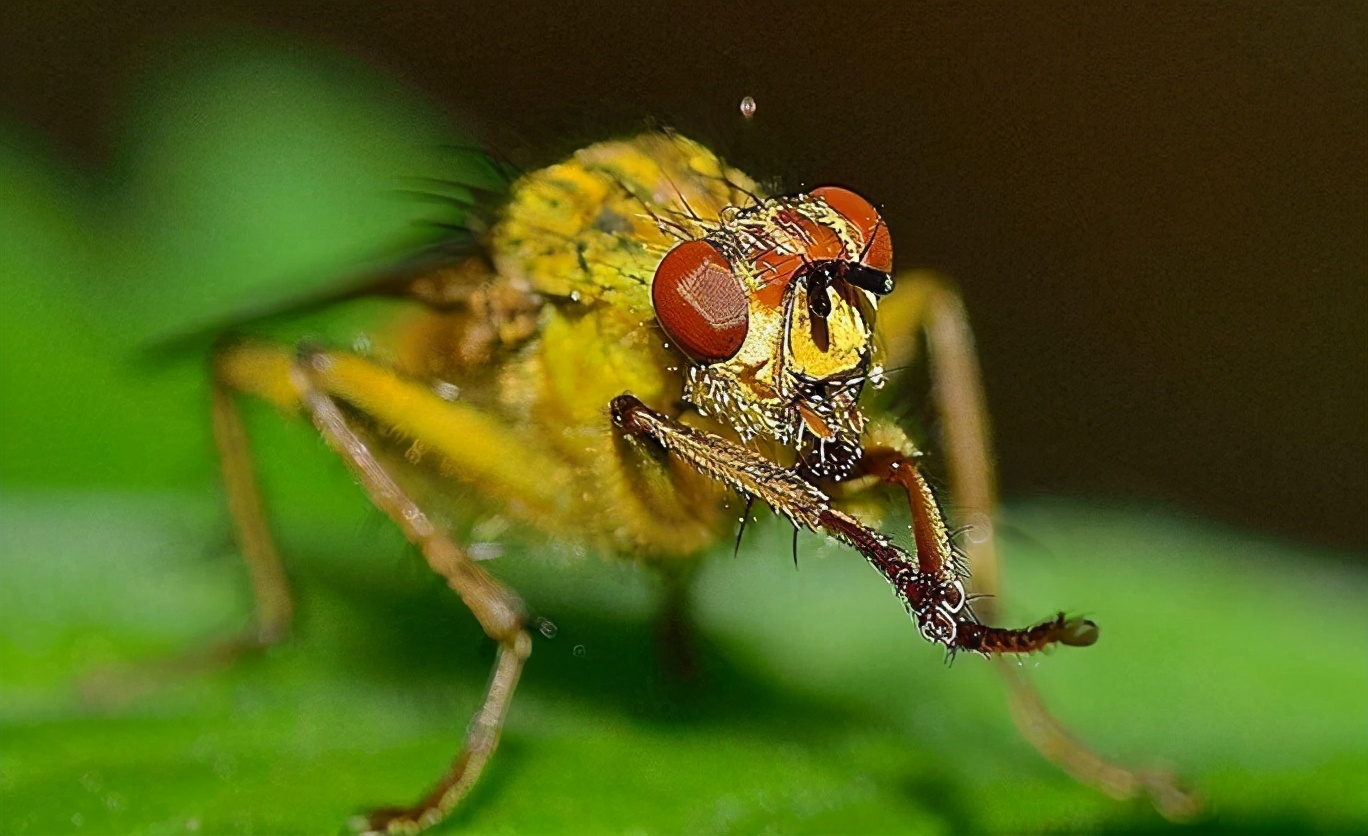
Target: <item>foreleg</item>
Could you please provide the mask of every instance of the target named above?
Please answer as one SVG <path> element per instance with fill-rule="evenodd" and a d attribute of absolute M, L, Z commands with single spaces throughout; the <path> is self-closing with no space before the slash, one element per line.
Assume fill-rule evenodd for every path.
<path fill-rule="evenodd" d="M 696 430 L 650 409 L 630 394 L 614 399 L 610 407 L 615 424 L 630 435 L 649 440 L 682 459 L 702 473 L 725 484 L 741 494 L 761 499 L 797 526 L 827 533 L 855 547 L 892 585 L 928 640 L 943 644 L 950 650 L 969 650 L 987 654 L 1029 652 L 1055 644 L 1088 645 L 1097 633 L 1091 622 L 1063 617 L 1020 631 L 984 626 L 972 616 L 960 578 L 945 566 L 925 565 L 885 537 L 844 512 L 833 509 L 827 495 L 792 470 L 781 467 L 726 439 Z"/>

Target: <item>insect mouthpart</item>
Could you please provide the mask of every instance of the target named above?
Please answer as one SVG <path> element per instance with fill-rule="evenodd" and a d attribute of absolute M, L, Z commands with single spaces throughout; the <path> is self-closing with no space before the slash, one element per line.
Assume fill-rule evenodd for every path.
<path fill-rule="evenodd" d="M 849 475 L 862 456 L 860 439 L 865 423 L 857 401 L 867 375 L 861 372 L 839 378 L 801 380 L 792 407 L 796 416 L 794 436 L 799 460 L 798 470 L 810 478 L 831 478 L 839 480 Z"/>

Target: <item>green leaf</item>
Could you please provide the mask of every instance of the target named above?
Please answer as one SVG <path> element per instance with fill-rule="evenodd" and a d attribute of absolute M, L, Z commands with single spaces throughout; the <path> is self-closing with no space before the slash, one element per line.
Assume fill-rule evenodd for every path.
<path fill-rule="evenodd" d="M 1036 756 L 1011 728 L 998 684 L 982 659 L 962 658 L 946 669 L 937 650 L 922 642 L 890 591 L 855 553 L 814 536 L 803 537 L 798 572 L 788 563 L 786 526 L 772 523 L 751 531 L 739 560 L 721 553 L 706 564 L 696 591 L 702 675 L 686 685 L 663 675 L 651 640 L 656 580 L 640 566 L 513 544 L 491 566 L 559 629 L 534 649 L 498 756 L 448 832 L 1089 832 L 1163 829 L 1164 823 L 1140 803 L 1120 804 L 1077 785 Z M 492 650 L 468 614 L 387 528 L 361 525 L 355 515 L 284 515 L 281 528 L 304 614 L 295 640 L 259 660 L 177 684 L 108 713 L 77 700 L 72 683 L 103 664 L 156 657 L 241 626 L 249 609 L 242 567 L 230 556 L 200 558 L 220 515 L 206 502 L 102 495 L 10 496 L 0 506 L 0 741 L 0 831 L 334 833 L 361 808 L 414 799 L 452 757 L 486 678 Z M 1367 618 L 1364 574 L 1295 549 L 1165 517 L 1085 507 L 1037 505 L 1012 517 L 1034 545 L 1008 545 L 1011 611 L 1040 617 L 1059 604 L 1085 606 L 1103 627 L 1099 645 L 1027 660 L 1057 712 L 1102 749 L 1137 763 L 1171 761 L 1208 796 L 1218 829 L 1338 833 L 1368 822 Z"/>

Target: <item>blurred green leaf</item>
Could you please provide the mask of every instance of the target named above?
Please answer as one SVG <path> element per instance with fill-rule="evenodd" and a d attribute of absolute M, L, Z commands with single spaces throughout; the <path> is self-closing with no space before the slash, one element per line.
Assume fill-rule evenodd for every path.
<path fill-rule="evenodd" d="M 106 284 L 126 332 L 152 341 L 238 320 L 338 288 L 338 283 L 381 254 L 411 251 L 415 243 L 432 238 L 425 221 L 461 222 L 465 214 L 450 204 L 437 209 L 412 192 L 466 193 L 456 182 L 488 188 L 499 184 L 484 158 L 462 145 L 431 109 L 352 61 L 332 54 L 298 53 L 235 41 L 210 41 L 168 66 L 145 88 L 132 118 L 109 237 L 109 260 L 119 266 L 117 279 Z"/>
<path fill-rule="evenodd" d="M 742 558 L 707 562 L 697 592 L 703 676 L 691 685 L 673 684 L 661 674 L 650 639 L 655 581 L 640 567 L 514 547 L 493 567 L 560 629 L 554 639 L 538 642 L 489 777 L 449 829 L 482 832 L 931 832 L 1153 831 L 1165 825 L 1141 804 L 1119 804 L 1074 784 L 1036 756 L 1014 732 L 988 664 L 967 657 L 946 670 L 877 575 L 846 549 L 810 536 L 802 541 L 800 570 L 787 563 L 787 529 L 776 523 L 749 534 Z M 249 608 L 241 568 L 233 558 L 196 559 L 216 513 L 207 503 L 104 495 L 7 499 L 0 507 L 0 706 L 1 830 L 14 833 L 89 832 L 332 832 L 363 806 L 411 799 L 442 771 L 478 698 L 492 655 L 472 619 L 387 530 L 289 514 L 282 529 L 304 608 L 298 639 L 261 660 L 174 687 L 109 714 L 81 706 L 71 683 L 99 665 L 167 653 L 240 625 Z M 1059 604 L 1086 604 L 1104 628 L 1099 646 L 1029 660 L 1054 707 L 1103 749 L 1137 762 L 1169 760 L 1201 785 L 1218 817 L 1207 825 L 1236 831 L 1337 832 L 1368 822 L 1367 626 L 1363 575 L 1291 549 L 1172 519 L 1092 508 L 1032 506 L 1013 518 L 1038 544 L 1009 548 L 1013 609 L 1037 617 Z"/>
<path fill-rule="evenodd" d="M 164 60 L 137 93 L 116 171 L 95 184 L 60 169 L 17 129 L 0 123 L 0 270 L 6 304 L 0 307 L 0 391 L 10 406 L 0 411 L 0 478 L 9 484 L 116 485 L 138 488 L 205 485 L 211 471 L 203 412 L 205 350 L 217 327 L 334 291 L 433 236 L 429 221 L 460 222 L 460 206 L 425 203 L 404 189 L 459 193 L 462 187 L 430 183 L 435 178 L 490 190 L 500 183 L 489 165 L 453 135 L 430 109 L 343 57 L 255 42 L 205 41 L 178 58 Z M 355 317 L 338 322 L 314 314 L 292 338 L 355 334 Z"/>

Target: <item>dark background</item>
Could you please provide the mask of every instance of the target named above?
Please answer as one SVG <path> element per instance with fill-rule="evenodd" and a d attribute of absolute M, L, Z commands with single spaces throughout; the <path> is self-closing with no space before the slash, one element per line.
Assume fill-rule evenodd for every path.
<path fill-rule="evenodd" d="M 0 104 L 4 115 L 40 131 L 70 160 L 97 173 L 112 157 L 125 90 L 172 47 L 226 31 L 277 32 L 334 47 L 370 63 L 485 128 L 516 157 L 524 147 L 563 152 L 579 141 L 660 120 L 712 143 L 759 175 L 779 177 L 788 184 L 851 183 L 885 207 L 901 266 L 933 266 L 959 279 L 978 330 L 1006 492 L 1112 496 L 1175 504 L 1218 518 L 1318 543 L 1368 548 L 1368 171 L 1368 14 L 1362 4 L 1062 4 L 840 8 L 841 4 L 655 5 L 624 16 L 621 3 L 584 2 L 543 12 L 439 3 L 296 5 L 240 0 L 210 7 L 173 2 L 4 4 L 0 9 Z M 755 122 L 743 126 L 735 105 L 746 94 L 760 103 Z"/>

